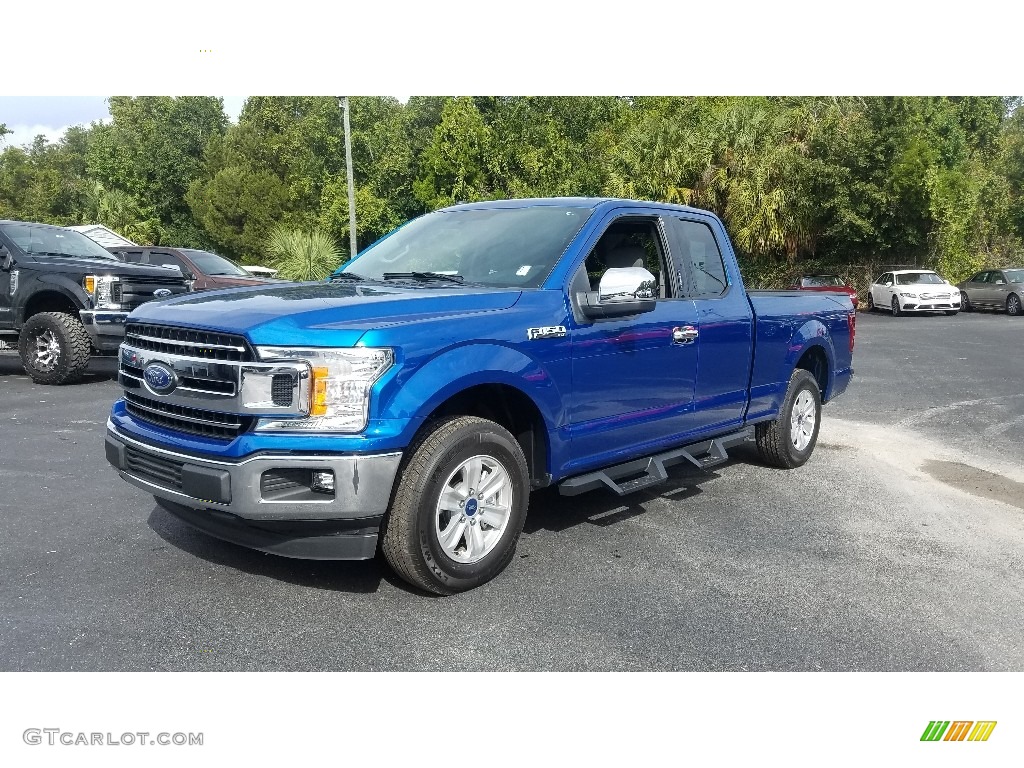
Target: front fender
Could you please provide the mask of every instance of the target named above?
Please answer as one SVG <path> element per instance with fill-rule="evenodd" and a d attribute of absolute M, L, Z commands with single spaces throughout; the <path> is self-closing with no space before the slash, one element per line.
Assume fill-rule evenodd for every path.
<path fill-rule="evenodd" d="M 16 324 L 19 328 L 26 320 L 26 311 L 30 302 L 44 292 L 55 293 L 69 300 L 79 309 L 91 307 L 91 301 L 82 286 L 67 276 L 55 273 L 36 274 L 31 280 L 19 286 L 19 292 L 24 298 L 16 302 L 15 310 Z"/>
<path fill-rule="evenodd" d="M 398 375 L 389 387 L 392 392 L 385 392 L 380 417 L 384 419 L 408 420 L 409 424 L 403 437 L 409 441 L 422 422 L 444 402 L 460 392 L 475 386 L 489 384 L 505 385 L 520 391 L 536 405 L 550 434 L 565 420 L 565 402 L 555 378 L 540 362 L 510 346 L 489 342 L 466 344 L 443 351 L 416 368 L 407 378 Z"/>

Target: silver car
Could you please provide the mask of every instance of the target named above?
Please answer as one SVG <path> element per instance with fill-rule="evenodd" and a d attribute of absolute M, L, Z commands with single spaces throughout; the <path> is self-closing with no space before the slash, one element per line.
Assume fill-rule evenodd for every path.
<path fill-rule="evenodd" d="M 1004 310 L 1011 315 L 1020 315 L 1024 310 L 1024 268 L 1011 268 L 1009 269 L 987 270 L 979 272 L 958 286 L 962 293 L 962 307 L 965 312 L 977 308 L 986 308 Z"/>

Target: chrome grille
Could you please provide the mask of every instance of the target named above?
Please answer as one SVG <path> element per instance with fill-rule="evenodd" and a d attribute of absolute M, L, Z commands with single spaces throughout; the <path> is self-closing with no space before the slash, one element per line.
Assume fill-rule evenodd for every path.
<path fill-rule="evenodd" d="M 228 361 L 251 361 L 255 358 L 246 340 L 240 336 L 185 328 L 135 323 L 130 323 L 126 326 L 125 339 L 127 344 L 144 350 L 207 360 Z"/>
<path fill-rule="evenodd" d="M 126 391 L 124 395 L 126 409 L 132 416 L 141 420 L 179 431 L 208 437 L 231 440 L 251 427 L 254 418 L 177 405 L 148 398 Z"/>

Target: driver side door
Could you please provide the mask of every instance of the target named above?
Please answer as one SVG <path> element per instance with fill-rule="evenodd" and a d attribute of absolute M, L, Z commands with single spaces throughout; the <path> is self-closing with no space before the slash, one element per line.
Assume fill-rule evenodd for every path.
<path fill-rule="evenodd" d="M 572 353 L 572 392 L 569 419 L 571 446 L 570 473 L 615 463 L 655 450 L 657 446 L 693 429 L 693 405 L 697 368 L 697 344 L 682 333 L 683 328 L 696 329 L 698 317 L 694 301 L 683 295 L 676 269 L 670 256 L 664 225 L 657 216 L 630 215 L 610 220 L 576 273 L 569 291 L 594 291 L 607 268 L 643 266 L 657 278 L 656 309 L 639 315 L 594 320 L 578 319 L 571 333 Z"/>
<path fill-rule="evenodd" d="M 17 269 L 17 265 L 12 263 L 9 269 L 2 269 L 3 260 L 8 259 L 8 254 L 13 257 L 13 252 L 7 242 L 0 235 L 0 329 L 9 329 L 14 327 L 13 294 L 16 285 L 13 271 Z"/>

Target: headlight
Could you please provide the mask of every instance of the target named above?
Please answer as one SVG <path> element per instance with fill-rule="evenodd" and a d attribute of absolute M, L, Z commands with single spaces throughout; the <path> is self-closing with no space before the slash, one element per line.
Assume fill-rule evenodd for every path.
<path fill-rule="evenodd" d="M 92 299 L 95 307 L 100 308 L 119 308 L 121 303 L 121 295 L 119 283 L 121 278 L 114 276 L 103 276 L 87 275 L 83 280 L 83 287 Z"/>
<path fill-rule="evenodd" d="M 278 360 L 304 360 L 311 366 L 310 387 L 310 413 L 308 418 L 262 418 L 257 421 L 256 431 L 317 431 L 355 433 L 365 429 L 368 418 L 370 391 L 373 385 L 393 363 L 393 350 L 382 348 L 303 348 L 257 347 L 257 352 L 262 362 Z"/>

